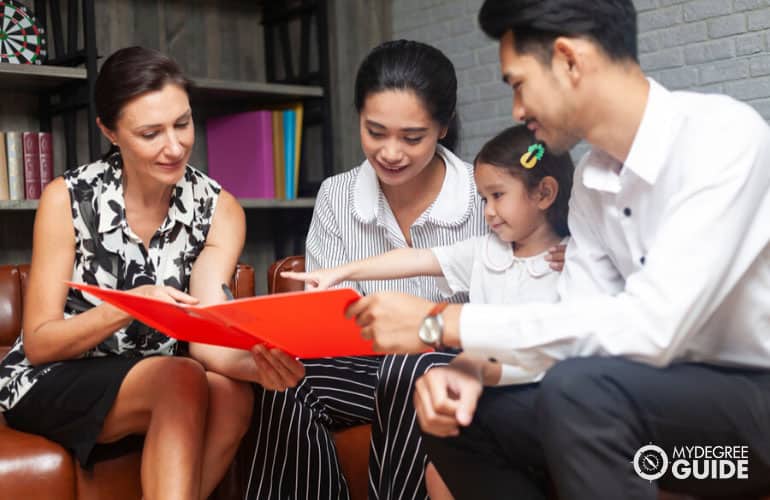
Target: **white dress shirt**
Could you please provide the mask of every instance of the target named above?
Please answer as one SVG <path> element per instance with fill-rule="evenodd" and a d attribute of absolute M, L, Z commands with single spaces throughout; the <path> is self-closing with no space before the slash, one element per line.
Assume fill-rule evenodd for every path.
<path fill-rule="evenodd" d="M 577 166 L 568 222 L 572 234 L 559 287 L 562 301 L 556 304 L 488 305 L 465 305 L 459 318 L 462 347 L 471 352 L 495 352 L 498 360 L 521 367 L 520 383 L 537 380 L 556 361 L 571 357 L 595 355 L 621 356 L 659 366 L 684 360 L 736 366 L 770 368 L 770 143 L 770 128 L 751 107 L 725 96 L 670 91 L 651 80 L 646 108 L 626 162 L 622 165 L 601 150 L 591 149 Z"/>

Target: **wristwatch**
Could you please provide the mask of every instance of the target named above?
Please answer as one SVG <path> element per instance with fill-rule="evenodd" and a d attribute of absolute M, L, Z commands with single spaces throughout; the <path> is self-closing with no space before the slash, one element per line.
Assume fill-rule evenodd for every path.
<path fill-rule="evenodd" d="M 442 343 L 443 337 L 444 323 L 441 314 L 448 305 L 445 301 L 435 305 L 424 319 L 420 327 L 418 334 L 419 339 L 424 343 L 434 348 L 439 348 L 444 344 Z"/>

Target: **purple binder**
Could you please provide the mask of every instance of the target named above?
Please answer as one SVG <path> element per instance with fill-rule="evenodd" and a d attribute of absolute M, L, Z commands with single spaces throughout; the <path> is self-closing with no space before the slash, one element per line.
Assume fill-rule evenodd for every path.
<path fill-rule="evenodd" d="M 220 183 L 225 189 L 238 198 L 275 198 L 272 133 L 272 112 L 259 110 L 212 118 L 207 120 L 208 175 Z"/>

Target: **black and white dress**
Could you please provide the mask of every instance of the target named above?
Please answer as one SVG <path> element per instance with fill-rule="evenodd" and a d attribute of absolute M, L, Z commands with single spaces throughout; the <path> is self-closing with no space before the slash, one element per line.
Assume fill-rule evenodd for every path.
<path fill-rule="evenodd" d="M 221 188 L 216 182 L 189 166 L 173 190 L 167 216 L 152 238 L 148 249 L 127 224 L 123 189 L 121 157 L 115 154 L 106 161 L 98 161 L 65 173 L 64 177 L 70 196 L 75 239 L 75 256 L 71 280 L 112 289 L 127 290 L 143 285 L 166 285 L 183 291 L 187 291 L 192 265 L 204 246 Z M 76 359 L 33 366 L 25 356 L 23 332 L 0 364 L 0 409 L 11 427 L 46 436 L 71 450 L 82 465 L 86 465 L 106 415 L 112 406 L 122 380 L 134 364 L 147 356 L 176 354 L 177 341 L 135 320 Z M 102 303 L 99 299 L 71 288 L 66 299 L 64 317 L 71 317 Z"/>

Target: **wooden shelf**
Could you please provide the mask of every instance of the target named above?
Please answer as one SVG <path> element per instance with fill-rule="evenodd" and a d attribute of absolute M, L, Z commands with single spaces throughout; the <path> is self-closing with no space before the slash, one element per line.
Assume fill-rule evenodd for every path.
<path fill-rule="evenodd" d="M 72 83 L 86 80 L 87 74 L 85 68 L 76 68 L 61 66 L 0 63 L 0 89 L 29 93 L 35 93 L 40 91 L 49 90 L 67 83 Z"/>
<path fill-rule="evenodd" d="M 259 199 L 238 199 L 239 203 L 246 209 L 300 209 L 313 208 L 315 203 L 315 198 L 300 198 L 293 200 Z M 0 211 L 25 210 L 36 210 L 38 205 L 38 200 L 16 200 L 14 201 L 0 201 Z"/>
<path fill-rule="evenodd" d="M 242 207 L 246 209 L 276 209 L 313 208 L 315 203 L 315 198 L 300 198 L 292 200 L 260 199 L 240 199 L 238 200 Z"/>
<path fill-rule="evenodd" d="M 35 210 L 38 205 L 38 200 L 18 200 L 8 201 L 2 200 L 4 201 L 0 201 L 0 210 Z"/>
<path fill-rule="evenodd" d="M 195 79 L 191 94 L 194 107 L 213 105 L 219 105 L 223 103 L 247 103 L 251 101 L 262 104 L 274 104 L 309 98 L 319 98 L 324 96 L 322 87 L 270 83 L 208 79 Z"/>

